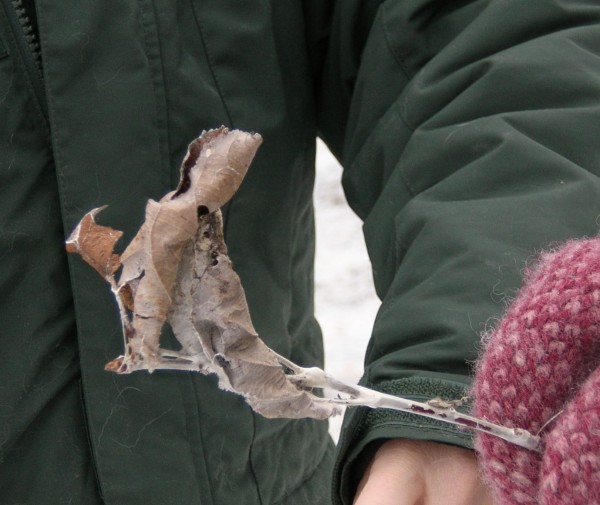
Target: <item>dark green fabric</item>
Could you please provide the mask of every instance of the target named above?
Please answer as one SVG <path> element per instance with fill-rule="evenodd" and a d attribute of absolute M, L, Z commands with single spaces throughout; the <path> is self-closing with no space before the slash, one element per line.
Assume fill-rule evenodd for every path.
<path fill-rule="evenodd" d="M 164 3 L 149 0 L 35 1 L 43 61 L 43 81 L 15 26 L 10 0 L 0 0 L 0 404 L 0 503 L 52 504 L 73 503 L 123 505 L 252 503 L 298 505 L 329 502 L 333 448 L 324 422 L 267 420 L 253 414 L 241 399 L 218 390 L 214 378 L 184 373 L 109 375 L 102 366 L 121 351 L 120 327 L 107 285 L 77 257 L 65 257 L 64 238 L 88 209 L 108 204 L 100 220 L 124 231 L 128 240 L 141 222 L 145 199 L 158 197 L 173 186 L 186 144 L 203 129 L 224 125 L 261 132 L 265 141 L 239 192 L 225 210 L 226 237 L 234 264 L 245 286 L 255 326 L 268 345 L 301 364 L 322 364 L 322 345 L 312 306 L 314 230 L 311 201 L 315 134 L 320 133 L 344 164 L 344 190 L 363 223 L 377 292 L 383 300 L 366 358 L 364 384 L 416 398 L 461 396 L 469 389 L 470 361 L 476 357 L 482 331 L 489 327 L 520 284 L 520 271 L 537 250 L 567 238 L 595 234 L 600 213 L 600 156 L 595 135 L 600 118 L 600 7 L 590 0 L 454 0 L 249 2 L 195 0 Z M 334 467 L 333 501 L 349 505 L 366 459 L 383 439 L 413 436 L 469 447 L 470 437 L 408 414 L 350 409 Z"/>
<path fill-rule="evenodd" d="M 4 42 L 0 37 L 0 59 L 5 57 L 8 56 L 9 53 L 7 45 Z"/>
<path fill-rule="evenodd" d="M 167 7 L 149 2 L 36 1 L 44 71 L 43 82 L 29 71 L 17 31 L 3 14 L 10 13 L 10 2 L 2 1 L 0 37 L 9 42 L 10 56 L 0 60 L 0 262 L 0 310 L 2 353 L 0 410 L 0 503 L 83 503 L 132 504 L 329 503 L 333 447 L 325 422 L 268 420 L 255 416 L 241 398 L 218 390 L 214 378 L 182 373 L 142 373 L 120 378 L 102 371 L 105 363 L 121 352 L 122 343 L 116 311 L 106 283 L 78 258 L 65 256 L 64 239 L 86 210 L 108 203 L 101 220 L 125 231 L 128 240 L 142 220 L 145 200 L 158 197 L 174 186 L 185 147 L 202 129 L 225 125 L 261 132 L 265 142 L 239 195 L 226 212 L 228 246 L 246 289 L 256 327 L 266 342 L 281 353 L 303 364 L 322 364 L 320 333 L 312 314 L 313 217 L 311 200 L 315 129 L 312 95 L 300 5 L 284 9 L 261 2 L 173 2 Z M 35 90 L 43 86 L 48 119 Z"/>

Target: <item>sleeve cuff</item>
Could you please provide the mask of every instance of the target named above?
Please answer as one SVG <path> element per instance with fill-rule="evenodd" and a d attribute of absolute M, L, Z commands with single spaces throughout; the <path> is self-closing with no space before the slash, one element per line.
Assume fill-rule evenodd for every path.
<path fill-rule="evenodd" d="M 401 438 L 435 441 L 472 449 L 473 445 L 472 433 L 447 423 L 410 413 L 388 409 L 373 409 L 362 407 L 348 409 L 337 451 L 337 456 L 333 476 L 333 504 L 338 505 L 351 505 L 359 482 L 372 456 L 382 442 L 388 439 Z M 459 377 L 463 381 L 429 376 L 427 377 L 412 377 L 381 383 L 370 387 L 379 391 L 423 402 L 438 397 L 446 400 L 463 398 L 468 395 L 470 384 L 465 382 L 466 377 Z M 468 404 L 464 404 L 456 409 L 467 413 L 471 409 Z"/>

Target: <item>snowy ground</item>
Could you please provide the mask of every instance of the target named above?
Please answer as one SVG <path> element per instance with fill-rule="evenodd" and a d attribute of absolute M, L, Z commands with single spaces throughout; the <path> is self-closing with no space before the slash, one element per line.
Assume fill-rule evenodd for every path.
<path fill-rule="evenodd" d="M 371 331 L 373 322 L 379 303 L 372 286 L 371 268 L 364 244 L 360 221 L 347 205 L 341 187 L 341 167 L 323 144 L 319 141 L 317 153 L 317 178 L 315 190 L 315 205 L 317 234 L 316 285 L 316 313 L 324 334 L 326 371 L 341 380 L 356 383 L 362 374 L 364 353 Z M 338 438 L 342 417 L 330 419 L 330 431 L 334 439 Z"/>

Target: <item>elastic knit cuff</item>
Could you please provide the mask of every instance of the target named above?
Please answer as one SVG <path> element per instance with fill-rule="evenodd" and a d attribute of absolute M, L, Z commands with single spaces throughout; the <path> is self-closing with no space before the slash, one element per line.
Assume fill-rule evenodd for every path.
<path fill-rule="evenodd" d="M 337 450 L 337 458 L 333 475 L 333 505 L 351 505 L 359 482 L 371 458 L 381 443 L 388 439 L 401 438 L 435 441 L 472 449 L 473 445 L 472 434 L 453 425 L 429 418 L 410 413 L 388 409 L 373 409 L 361 407 L 348 409 Z M 470 384 L 444 379 L 428 377 L 411 377 L 394 381 L 384 382 L 370 387 L 382 392 L 422 402 L 436 398 L 447 400 L 457 400 L 467 396 Z M 457 407 L 458 411 L 468 413 L 470 409 L 469 403 Z"/>

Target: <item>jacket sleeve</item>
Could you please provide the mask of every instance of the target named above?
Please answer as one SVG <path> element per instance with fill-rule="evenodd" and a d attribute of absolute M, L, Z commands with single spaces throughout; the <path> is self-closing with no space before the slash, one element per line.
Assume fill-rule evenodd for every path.
<path fill-rule="evenodd" d="M 382 301 L 366 356 L 363 383 L 380 390 L 419 399 L 438 397 L 456 399 L 468 394 L 472 361 L 476 358 L 483 333 L 490 327 L 519 287 L 522 268 L 541 250 L 569 238 L 595 234 L 600 213 L 600 153 L 597 134 L 600 123 L 600 8 L 597 2 L 574 0 L 500 0 L 478 1 L 390 0 L 377 5 L 372 2 L 340 2 L 333 12 L 328 50 L 321 75 L 319 111 L 321 135 L 345 165 L 343 184 L 350 204 L 363 221 L 377 292 Z M 334 497 L 336 503 L 351 503 L 366 455 L 382 440 L 395 437 L 427 439 L 470 447 L 470 435 L 416 416 L 383 410 L 350 409 L 346 417 L 335 470 Z M 366 18 L 369 22 L 368 35 L 364 35 Z"/>

